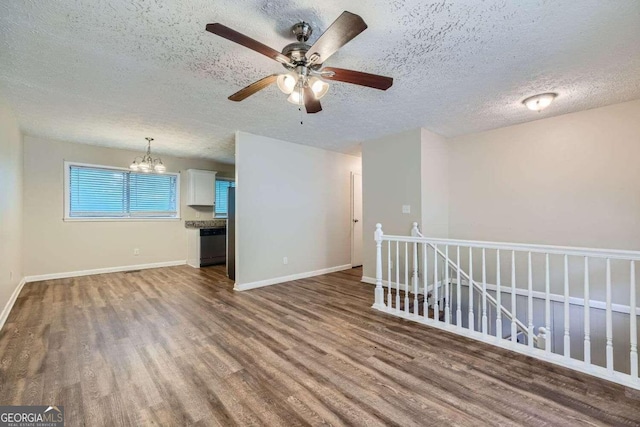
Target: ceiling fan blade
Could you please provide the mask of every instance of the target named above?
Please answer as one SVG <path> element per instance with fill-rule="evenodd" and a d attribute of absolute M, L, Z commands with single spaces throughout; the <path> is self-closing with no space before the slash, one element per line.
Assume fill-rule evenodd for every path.
<path fill-rule="evenodd" d="M 346 11 L 344 11 L 319 38 L 307 52 L 305 56 L 314 63 L 319 64 L 324 62 L 339 49 L 367 28 L 366 24 L 360 16 Z M 315 55 L 319 56 L 316 60 Z"/>
<path fill-rule="evenodd" d="M 306 112 L 309 114 L 313 114 L 323 110 L 319 100 L 315 96 L 312 90 L 308 85 L 304 89 L 304 100 Z"/>
<path fill-rule="evenodd" d="M 228 99 L 236 102 L 241 101 L 261 90 L 272 84 L 276 82 L 278 74 L 273 74 L 257 81 L 251 84 L 230 96 Z"/>
<path fill-rule="evenodd" d="M 360 85 L 382 90 L 386 90 L 392 86 L 393 82 L 393 78 L 372 74 L 357 71 L 338 68 L 327 67 L 322 69 L 322 78 L 325 79 Z M 325 72 L 330 72 L 326 74 Z"/>
<path fill-rule="evenodd" d="M 221 37 L 246 47 L 282 63 L 287 64 L 291 62 L 289 58 L 276 50 L 238 32 L 219 23 L 206 24 L 206 30 Z"/>

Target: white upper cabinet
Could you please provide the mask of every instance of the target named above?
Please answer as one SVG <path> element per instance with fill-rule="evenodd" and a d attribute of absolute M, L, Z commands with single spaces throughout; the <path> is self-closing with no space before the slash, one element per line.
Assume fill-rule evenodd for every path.
<path fill-rule="evenodd" d="M 215 198 L 215 177 L 217 172 L 193 169 L 189 169 L 185 171 L 187 184 L 187 205 L 192 206 L 214 206 Z"/>

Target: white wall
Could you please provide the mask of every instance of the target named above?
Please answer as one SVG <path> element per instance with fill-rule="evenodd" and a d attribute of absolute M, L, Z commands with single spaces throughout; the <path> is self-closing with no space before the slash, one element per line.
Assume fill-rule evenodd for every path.
<path fill-rule="evenodd" d="M 367 277 L 375 277 L 375 244 L 373 238 L 376 223 L 382 223 L 385 234 L 396 235 L 408 235 L 412 222 L 420 222 L 422 217 L 421 162 L 422 136 L 420 128 L 366 142 L 362 146 L 363 190 L 363 275 Z M 402 214 L 402 205 L 409 205 L 411 209 L 409 214 Z"/>
<path fill-rule="evenodd" d="M 153 263 L 183 261 L 187 258 L 187 244 L 184 219 L 195 219 L 196 210 L 186 206 L 186 180 L 181 176 L 181 210 L 182 220 L 154 221 L 63 222 L 64 202 L 64 161 L 70 161 L 118 167 L 126 167 L 139 152 L 70 143 L 25 136 L 24 141 L 24 276 L 32 276 Z M 192 168 L 222 171 L 221 176 L 233 176 L 234 167 L 205 160 L 196 160 L 161 156 L 170 173 Z M 201 219 L 211 219 L 212 208 L 200 208 Z M 133 256 L 134 248 L 140 248 L 140 256 Z"/>
<path fill-rule="evenodd" d="M 236 194 L 237 226 L 236 240 L 237 250 L 236 284 L 242 289 L 242 285 L 350 264 L 350 173 L 361 171 L 361 159 L 355 157 L 241 132 L 236 133 L 236 160 L 237 190 Z M 288 257 L 288 265 L 283 265 L 283 257 Z"/>
<path fill-rule="evenodd" d="M 22 242 L 23 223 L 22 218 L 22 154 L 22 136 L 16 119 L 11 109 L 0 95 L 0 329 L 8 314 L 8 307 L 14 301 L 10 301 L 23 277 Z"/>

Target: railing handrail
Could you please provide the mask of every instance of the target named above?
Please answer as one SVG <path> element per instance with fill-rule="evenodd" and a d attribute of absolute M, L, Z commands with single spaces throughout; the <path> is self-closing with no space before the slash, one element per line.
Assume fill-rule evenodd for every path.
<path fill-rule="evenodd" d="M 468 281 L 470 287 L 475 287 L 480 293 L 482 290 L 482 286 L 470 277 L 462 268 L 443 253 L 436 247 L 437 243 L 426 242 L 430 246 L 457 271 L 459 271 L 461 276 L 465 277 Z M 527 327 L 508 310 L 503 306 L 498 304 L 497 300 L 487 293 L 486 298 L 496 308 L 501 310 L 509 320 L 513 320 L 517 327 L 525 336 L 529 337 L 529 332 Z M 413 237 L 424 238 L 418 227 L 418 224 L 414 222 L 412 232 L 416 232 L 417 236 L 411 236 Z M 537 335 L 533 337 L 534 343 L 537 343 Z"/>
<path fill-rule="evenodd" d="M 563 246 L 511 243 L 449 239 L 413 236 L 385 235 L 381 237 L 385 241 L 396 241 L 412 243 L 428 243 L 475 248 L 496 249 L 500 250 L 528 252 L 546 254 L 577 256 L 596 258 L 603 258 L 640 261 L 640 251 L 623 250 L 601 249 Z"/>

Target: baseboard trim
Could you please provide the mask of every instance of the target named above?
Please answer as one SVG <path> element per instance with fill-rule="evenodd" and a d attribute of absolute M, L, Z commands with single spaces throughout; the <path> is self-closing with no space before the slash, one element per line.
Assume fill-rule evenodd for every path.
<path fill-rule="evenodd" d="M 134 265 L 103 268 L 68 272 L 39 275 L 27 276 L 23 279 L 28 283 L 47 280 L 60 279 L 108 273 L 123 272 L 127 271 L 166 267 L 177 266 L 186 264 L 186 260 L 178 260 L 176 261 L 172 261 Z"/>
<path fill-rule="evenodd" d="M 4 308 L 0 314 L 0 331 L 1 331 L 16 301 L 18 296 L 26 282 L 24 277 L 19 283 L 13 292 L 6 304 Z"/>
<path fill-rule="evenodd" d="M 307 272 L 297 274 L 258 281 L 242 284 L 235 283 L 234 290 L 239 291 L 243 291 L 277 284 L 326 274 L 350 269 L 352 268 L 351 264 L 347 264 L 338 266 Z"/>

